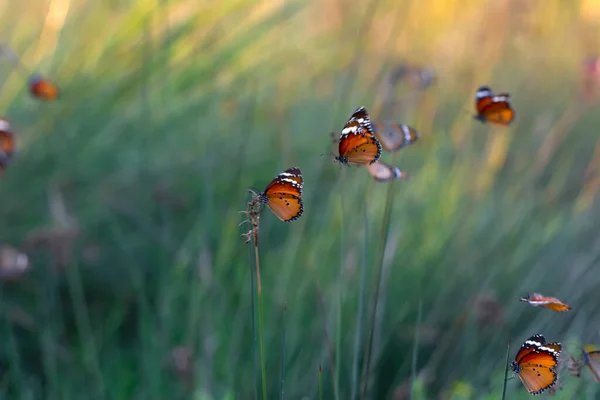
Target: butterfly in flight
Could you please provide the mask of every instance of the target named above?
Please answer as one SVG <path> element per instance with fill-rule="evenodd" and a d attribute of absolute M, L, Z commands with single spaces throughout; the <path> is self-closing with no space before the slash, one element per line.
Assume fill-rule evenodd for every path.
<path fill-rule="evenodd" d="M 587 351 L 587 349 L 582 349 L 583 364 L 587 366 L 590 370 L 596 381 L 600 383 L 600 351 Z"/>
<path fill-rule="evenodd" d="M 410 178 L 407 174 L 396 167 L 380 161 L 374 163 L 367 166 L 369 172 L 374 179 L 379 182 L 387 182 L 392 180 L 401 179 L 405 180 Z"/>
<path fill-rule="evenodd" d="M 416 129 L 404 124 L 400 124 L 389 121 L 385 121 L 383 122 L 377 122 L 373 124 L 375 128 L 375 134 L 385 150 L 390 152 L 394 152 L 414 143 L 419 139 L 421 135 Z"/>
<path fill-rule="evenodd" d="M 477 113 L 474 118 L 484 123 L 490 123 L 503 126 L 509 125 L 513 120 L 515 116 L 515 112 L 512 108 L 510 102 L 510 96 L 508 93 L 494 94 L 490 88 L 486 86 L 481 86 L 476 93 L 475 102 L 475 106 Z"/>
<path fill-rule="evenodd" d="M 510 366 L 514 374 L 517 374 L 525 387 L 530 394 L 535 395 L 542 393 L 556 384 L 557 376 L 556 368 L 562 347 L 561 343 L 547 343 L 543 335 L 537 334 L 527 339 L 516 354 L 515 361 L 511 362 Z"/>
<path fill-rule="evenodd" d="M 300 169 L 294 167 L 288 169 L 281 173 L 269 183 L 264 191 L 258 194 L 261 202 L 267 205 L 278 218 L 284 222 L 289 222 L 298 219 L 304 211 L 302 198 L 301 198 L 303 183 L 303 178 Z"/>
<path fill-rule="evenodd" d="M 51 101 L 55 100 L 58 97 L 59 91 L 58 87 L 56 85 L 40 76 L 41 75 L 33 74 L 29 79 L 29 90 L 31 94 L 37 98 L 44 100 Z"/>
<path fill-rule="evenodd" d="M 344 127 L 341 133 L 338 146 L 339 154 L 335 159 L 343 164 L 369 165 L 374 163 L 381 157 L 382 146 L 374 134 L 374 128 L 367 110 L 363 107 L 359 107 L 347 122 Z"/>
<path fill-rule="evenodd" d="M 533 293 L 525 297 L 520 298 L 520 302 L 526 302 L 534 306 L 541 306 L 552 310 L 558 312 L 563 312 L 568 311 L 572 309 L 569 305 L 565 304 L 558 299 L 554 297 L 547 297 L 542 295 L 538 293 Z"/>
<path fill-rule="evenodd" d="M 2 174 L 7 167 L 13 155 L 15 148 L 15 137 L 14 132 L 9 121 L 3 118 L 0 118 L 0 174 Z"/>

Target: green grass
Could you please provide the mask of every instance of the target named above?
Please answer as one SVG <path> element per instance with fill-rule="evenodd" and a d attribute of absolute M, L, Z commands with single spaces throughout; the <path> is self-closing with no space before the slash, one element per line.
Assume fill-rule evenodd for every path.
<path fill-rule="evenodd" d="M 579 61 L 586 51 L 577 4 L 557 0 L 503 12 L 475 0 L 462 3 L 382 0 L 347 9 L 334 1 L 265 3 L 236 0 L 220 2 L 163 1 L 95 2 L 53 2 L 54 10 L 29 2 L 0 6 L 0 40 L 22 55 L 25 66 L 56 81 L 62 90 L 59 101 L 44 104 L 28 96 L 23 74 L 0 62 L 0 113 L 12 120 L 18 132 L 19 154 L 0 181 L 0 240 L 27 250 L 33 266 L 22 280 L 0 284 L 0 331 L 6 339 L 0 354 L 0 397 L 20 399 L 137 398 L 247 399 L 262 395 L 262 376 L 266 376 L 267 397 L 307 398 L 348 398 L 361 393 L 368 342 L 372 343 L 368 389 L 374 398 L 387 398 L 406 384 L 415 399 L 496 399 L 502 397 L 507 337 L 512 337 L 511 358 L 524 339 L 538 332 L 576 352 L 576 343 L 598 343 L 598 210 L 594 187 L 586 176 L 598 144 L 596 102 L 586 109 L 578 99 Z M 329 131 L 339 132 L 354 108 L 364 104 L 375 119 L 409 123 L 423 133 L 419 142 L 395 155 L 382 156 L 413 176 L 412 180 L 379 185 L 361 168 L 342 169 L 332 161 Z M 267 210 L 261 215 L 260 246 L 265 371 L 260 374 L 260 353 L 253 324 L 253 265 L 239 225 L 249 186 L 261 190 L 276 174 L 291 166 L 300 166 L 304 176 L 305 214 L 297 221 L 285 225 Z M 518 117 L 509 129 L 494 129 L 471 120 L 473 93 L 481 83 L 511 93 Z M 404 82 L 391 89 L 395 102 L 385 102 L 383 82 L 400 61 L 422 63 L 436 69 L 437 84 L 419 95 Z M 558 398 L 594 398 L 599 390 L 586 370 L 579 380 L 562 370 Z M 574 308 L 562 315 L 520 303 L 518 297 L 534 290 L 557 296 Z M 479 323 L 491 307 L 473 299 L 483 292 L 500 304 L 505 319 L 498 325 Z M 194 370 L 173 372 L 170 353 L 180 345 L 193 351 Z M 76 229 L 73 240 L 53 234 L 53 247 L 32 239 L 41 229 Z M 517 378 L 507 382 L 506 399 L 530 398 Z M 69 246 L 59 255 L 56 240 Z M 376 295 L 379 318 L 372 312 Z"/>

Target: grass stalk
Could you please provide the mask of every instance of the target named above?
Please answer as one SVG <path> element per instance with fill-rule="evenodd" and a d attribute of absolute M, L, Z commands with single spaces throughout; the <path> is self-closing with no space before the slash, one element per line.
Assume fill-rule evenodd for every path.
<path fill-rule="evenodd" d="M 258 398 L 258 374 L 256 360 L 256 348 L 257 344 L 256 325 L 256 315 L 255 292 L 254 273 L 251 260 L 252 258 L 252 254 L 249 254 L 250 262 L 249 261 L 250 271 L 250 286 L 251 308 L 252 330 L 252 340 L 253 359 L 254 393 L 254 399 L 257 400 Z M 252 253 L 252 251 L 249 247 L 249 253 Z"/>
<path fill-rule="evenodd" d="M 281 374 L 280 389 L 280 399 L 283 400 L 284 398 L 284 392 L 285 370 L 285 352 L 286 332 L 285 327 L 286 329 L 286 321 L 287 305 L 288 304 L 284 305 L 282 321 L 282 337 L 281 360 L 281 371 L 280 376 Z"/>
<path fill-rule="evenodd" d="M 324 303 L 322 293 L 320 286 L 318 282 L 316 282 L 317 288 L 318 302 L 322 318 L 324 333 L 326 343 L 328 352 L 332 382 L 334 393 L 337 391 L 337 387 L 335 384 L 335 365 L 333 353 L 333 349 L 327 327 L 327 322 Z"/>
<path fill-rule="evenodd" d="M 388 188 L 382 224 L 381 239 L 377 263 L 376 280 L 375 292 L 373 297 L 370 317 L 369 330 L 369 334 L 366 348 L 361 392 L 361 399 L 368 398 L 369 380 L 371 361 L 373 350 L 372 350 L 376 320 L 376 316 L 378 309 L 379 300 L 382 283 L 381 279 L 382 275 L 385 250 L 389 234 L 391 218 L 391 212 L 393 201 L 393 194 L 394 182 L 390 182 Z"/>
<path fill-rule="evenodd" d="M 246 222 L 250 223 L 251 227 L 250 231 L 242 235 L 246 239 L 246 243 L 253 242 L 255 271 L 256 275 L 256 303 L 258 314 L 259 335 L 258 339 L 259 343 L 261 364 L 261 379 L 263 400 L 267 400 L 266 375 L 266 368 L 264 342 L 264 314 L 262 288 L 260 270 L 259 245 L 258 237 L 259 233 L 260 211 L 261 204 L 260 199 L 256 193 L 249 191 L 252 195 L 251 201 L 247 204 L 247 208 L 245 212 L 247 218 Z"/>
<path fill-rule="evenodd" d="M 358 308 L 356 320 L 355 335 L 352 366 L 351 375 L 351 399 L 353 400 L 357 397 L 358 381 L 358 367 L 359 357 L 362 339 L 362 325 L 364 310 L 364 304 L 366 281 L 367 262 L 368 240 L 368 211 L 365 205 L 364 212 L 364 231 L 363 250 L 361 271 L 358 304 Z M 366 201 L 365 204 L 369 204 Z"/>
<path fill-rule="evenodd" d="M 318 377 L 318 396 L 319 400 L 321 400 L 323 399 L 322 382 L 322 368 L 321 364 L 319 364 Z"/>
<path fill-rule="evenodd" d="M 415 333 L 411 364 L 411 380 L 410 399 L 412 400 L 415 398 L 414 387 L 417 376 L 417 365 L 419 342 L 420 333 L 420 329 L 422 318 L 422 299 L 419 299 L 417 315 L 417 319 Z"/>
<path fill-rule="evenodd" d="M 506 358 L 505 365 L 504 380 L 503 385 L 502 400 L 506 400 L 506 392 L 508 376 L 509 362 L 510 355 L 510 351 L 511 337 L 509 337 L 509 339 L 507 347 Z"/>
<path fill-rule="evenodd" d="M 345 179 L 346 172 L 346 168 L 342 168 L 339 181 L 340 203 L 340 207 L 342 214 L 340 226 L 340 263 L 338 279 L 338 284 L 336 300 L 336 329 L 335 352 L 335 369 L 333 386 L 334 384 L 334 399 L 339 400 L 339 376 L 340 372 L 342 323 L 343 285 L 343 280 L 345 264 L 345 257 L 347 253 L 345 250 L 345 238 L 344 223 L 345 209 L 344 194 L 342 190 Z"/>

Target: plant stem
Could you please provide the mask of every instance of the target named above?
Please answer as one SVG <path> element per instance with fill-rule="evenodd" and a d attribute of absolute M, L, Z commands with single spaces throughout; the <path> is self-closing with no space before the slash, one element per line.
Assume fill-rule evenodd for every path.
<path fill-rule="evenodd" d="M 281 371 L 280 394 L 280 399 L 283 400 L 284 398 L 284 390 L 285 370 L 284 366 L 285 360 L 285 345 L 286 333 L 285 328 L 287 308 L 287 303 L 284 307 L 283 313 L 282 332 L 282 340 L 281 363 Z"/>
<path fill-rule="evenodd" d="M 511 338 L 509 335 L 509 341 L 508 341 L 506 357 L 504 378 L 503 389 L 502 400 L 506 400 L 506 391 L 508 376 L 509 361 L 510 355 L 510 350 Z"/>
<path fill-rule="evenodd" d="M 263 400 L 267 400 L 266 377 L 265 355 L 264 346 L 264 335 L 263 312 L 263 302 L 261 280 L 260 272 L 259 251 L 258 246 L 257 233 L 254 240 L 255 260 L 256 271 L 257 287 L 258 319 L 259 317 L 259 344 L 260 348 L 262 384 Z"/>
<path fill-rule="evenodd" d="M 420 329 L 421 322 L 422 316 L 422 299 L 419 299 L 417 319 L 416 327 L 415 331 L 414 344 L 412 356 L 411 367 L 411 383 L 410 398 L 411 400 L 415 399 L 414 386 L 417 374 L 417 360 L 419 343 Z"/>
<path fill-rule="evenodd" d="M 258 389 L 257 376 L 258 374 L 256 364 L 256 344 L 257 340 L 256 331 L 256 325 L 255 310 L 256 308 L 255 303 L 254 276 L 254 272 L 252 268 L 251 255 L 249 254 L 250 275 L 251 279 L 250 281 L 251 285 L 250 284 L 251 293 L 250 291 L 251 299 L 251 311 L 252 327 L 253 347 L 252 345 L 253 353 L 253 360 L 254 382 L 254 399 L 257 400 L 258 398 Z M 249 252 L 251 252 L 250 248 L 249 246 Z"/>
<path fill-rule="evenodd" d="M 388 188 L 382 224 L 381 241 L 378 257 L 376 277 L 376 285 L 370 317 L 371 321 L 369 329 L 369 337 L 367 342 L 367 346 L 365 360 L 365 367 L 363 373 L 362 389 L 361 398 L 367 398 L 369 376 L 371 363 L 373 339 L 374 335 L 380 292 L 382 284 L 381 280 L 382 274 L 385 250 L 389 234 L 391 211 L 393 200 L 393 193 L 394 182 L 390 182 Z"/>
<path fill-rule="evenodd" d="M 318 380 L 318 391 L 319 395 L 318 396 L 319 400 L 321 400 L 323 399 L 322 388 L 322 369 L 321 365 L 319 365 Z"/>

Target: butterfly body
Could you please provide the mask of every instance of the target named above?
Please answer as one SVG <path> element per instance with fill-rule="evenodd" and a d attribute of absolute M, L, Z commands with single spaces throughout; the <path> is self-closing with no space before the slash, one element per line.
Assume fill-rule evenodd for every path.
<path fill-rule="evenodd" d="M 562 347 L 561 343 L 547 343 L 543 335 L 537 334 L 528 338 L 518 351 L 514 361 L 511 362 L 510 366 L 514 374 L 518 375 L 524 386 L 530 394 L 535 395 L 542 393 L 556 384 L 557 376 L 556 368 Z"/>
<path fill-rule="evenodd" d="M 569 305 L 565 304 L 558 299 L 553 297 L 544 296 L 538 293 L 532 293 L 526 297 L 520 298 L 520 302 L 527 302 L 532 305 L 537 307 L 539 306 L 547 308 L 557 312 L 563 312 L 568 311 L 572 309 Z"/>
<path fill-rule="evenodd" d="M 497 125 L 506 126 L 512 122 L 515 116 L 515 113 L 511 106 L 510 100 L 510 96 L 508 93 L 494 94 L 490 88 L 486 86 L 481 86 L 476 93 L 475 100 L 475 106 L 477 113 L 473 118 L 483 123 L 489 123 Z"/>
<path fill-rule="evenodd" d="M 266 204 L 281 221 L 285 222 L 290 222 L 299 218 L 304 211 L 302 198 L 301 198 L 303 183 L 303 179 L 302 174 L 299 168 L 294 167 L 288 169 L 281 173 L 269 183 L 264 191 L 258 194 L 261 203 Z"/>
<path fill-rule="evenodd" d="M 335 156 L 335 160 L 344 164 L 367 165 L 375 163 L 381 156 L 382 146 L 374 134 L 374 128 L 367 111 L 364 107 L 359 107 L 353 114 L 344 127 L 340 136 L 338 145 L 339 155 Z"/>

